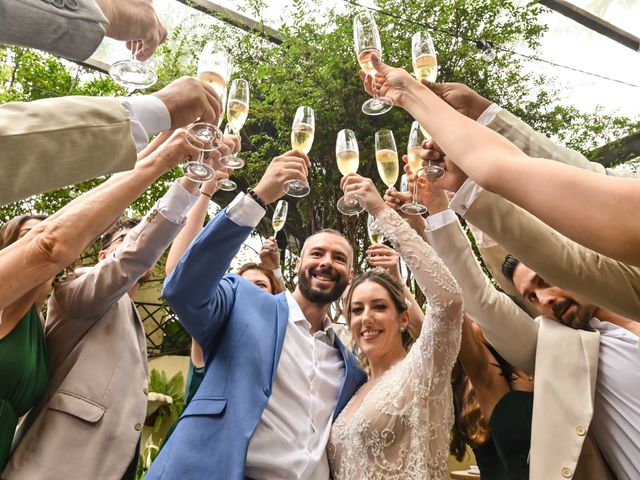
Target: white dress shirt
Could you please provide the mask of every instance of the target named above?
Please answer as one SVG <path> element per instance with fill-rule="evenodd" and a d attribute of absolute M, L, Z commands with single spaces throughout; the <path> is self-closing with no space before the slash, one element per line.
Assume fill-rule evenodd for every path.
<path fill-rule="evenodd" d="M 311 334 L 311 326 L 291 294 L 287 291 L 288 313 L 288 324 L 270 398 L 248 446 L 245 475 L 252 479 L 305 480 L 329 480 L 330 474 L 326 450 L 332 423 L 332 419 L 345 369 L 340 353 L 334 345 L 335 334 L 329 319 L 325 319 L 324 330 Z M 241 193 L 227 206 L 226 216 L 239 225 L 255 227 L 266 212 L 250 197 Z"/>
<path fill-rule="evenodd" d="M 596 384 L 594 411 L 591 428 L 606 461 L 618 479 L 640 479 L 640 360 L 637 356 L 638 337 L 630 331 L 607 322 L 602 322 L 594 318 L 590 324 L 601 333 L 598 374 Z"/>
<path fill-rule="evenodd" d="M 149 138 L 159 133 L 170 129 L 171 125 L 170 113 L 164 103 L 157 97 L 153 95 L 145 95 L 143 96 L 123 97 L 118 99 L 129 115 L 131 123 L 132 131 L 137 151 L 141 151 L 147 144 Z"/>

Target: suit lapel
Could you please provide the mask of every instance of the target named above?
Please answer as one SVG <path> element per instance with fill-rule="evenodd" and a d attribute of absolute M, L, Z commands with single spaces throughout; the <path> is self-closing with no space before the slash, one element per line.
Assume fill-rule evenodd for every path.
<path fill-rule="evenodd" d="M 289 312 L 288 304 L 285 292 L 276 295 L 277 302 L 275 342 L 274 343 L 274 353 L 271 376 L 271 387 L 273 384 L 277 368 L 282 350 L 287 327 L 288 324 Z"/>
<path fill-rule="evenodd" d="M 335 339 L 335 345 L 338 349 L 342 357 L 345 367 L 345 374 L 341 385 L 337 403 L 333 415 L 333 421 L 337 417 L 353 395 L 362 384 L 366 382 L 366 376 L 355 356 L 349 351 L 345 347 L 336 334 Z"/>

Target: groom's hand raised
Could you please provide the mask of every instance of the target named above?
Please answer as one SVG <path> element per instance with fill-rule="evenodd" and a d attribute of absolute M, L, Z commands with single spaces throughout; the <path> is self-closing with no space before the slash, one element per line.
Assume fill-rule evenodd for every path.
<path fill-rule="evenodd" d="M 291 150 L 281 155 L 274 158 L 266 170 L 254 191 L 263 202 L 267 204 L 273 203 L 284 195 L 284 183 L 289 180 L 300 180 L 307 183 L 308 170 L 310 165 L 309 157 L 298 150 Z"/>

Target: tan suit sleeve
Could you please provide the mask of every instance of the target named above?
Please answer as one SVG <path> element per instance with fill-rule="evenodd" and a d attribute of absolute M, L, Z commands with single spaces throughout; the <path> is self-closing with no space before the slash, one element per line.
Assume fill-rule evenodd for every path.
<path fill-rule="evenodd" d="M 511 364 L 530 373 L 534 371 L 536 352 L 538 325 L 529 315 L 515 305 L 507 295 L 496 290 L 483 272 L 472 252 L 469 242 L 457 220 L 428 232 L 430 243 L 456 279 L 461 288 L 463 295 L 464 310 L 481 328 L 489 343 Z"/>
<path fill-rule="evenodd" d="M 631 172 L 619 171 L 605 168 L 602 164 L 590 161 L 580 152 L 558 145 L 544 135 L 537 132 L 526 123 L 505 109 L 501 109 L 486 126 L 508 139 L 521 150 L 528 155 L 535 158 L 544 158 L 553 160 L 597 173 L 615 176 L 630 177 L 637 177 Z"/>
<path fill-rule="evenodd" d="M 18 102 L 0 105 L 0 167 L 3 173 L 0 177 L 0 206 L 37 194 L 100 176 L 133 168 L 137 155 L 128 114 L 118 101 L 112 98 L 65 97 L 29 102 Z"/>
<path fill-rule="evenodd" d="M 586 301 L 640 322 L 640 270 L 592 251 L 565 237 L 522 209 L 493 193 L 483 190 L 471 205 L 466 207 L 465 218 L 502 245 L 517 258 L 544 278 L 550 284 L 566 289 Z"/>
<path fill-rule="evenodd" d="M 108 21 L 94 0 L 78 0 L 74 2 L 64 1 L 61 8 L 54 6 L 50 0 L 0 0 L 0 43 L 25 46 L 42 50 L 74 60 L 84 61 L 97 49 L 105 34 L 104 26 Z M 75 5 L 75 9 L 68 8 L 70 4 Z"/>
<path fill-rule="evenodd" d="M 49 301 L 49 311 L 58 313 L 48 317 L 45 329 L 48 340 L 50 365 L 60 365 L 68 352 L 66 348 L 75 345 L 85 332 L 124 296 L 128 291 L 157 261 L 184 225 L 167 220 L 155 207 L 141 223 L 131 230 L 117 250 L 93 267 L 76 277 L 63 282 L 56 287 Z M 62 323 L 75 322 L 74 328 L 64 327 Z"/>

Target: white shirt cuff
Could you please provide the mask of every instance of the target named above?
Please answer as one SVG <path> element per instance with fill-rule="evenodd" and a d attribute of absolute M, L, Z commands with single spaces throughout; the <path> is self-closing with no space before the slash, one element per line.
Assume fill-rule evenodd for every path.
<path fill-rule="evenodd" d="M 182 224 L 186 222 L 186 218 L 190 210 L 199 198 L 199 195 L 194 195 L 189 192 L 176 181 L 171 186 L 162 198 L 159 199 L 157 206 L 161 214 L 170 221 L 174 223 Z"/>
<path fill-rule="evenodd" d="M 249 196 L 241 192 L 236 197 L 228 206 L 226 210 L 226 214 L 229 219 L 240 226 L 243 226 L 255 228 L 267 212 L 254 200 Z"/>
<path fill-rule="evenodd" d="M 482 114 L 478 117 L 477 122 L 483 125 L 489 124 L 502 109 L 503 108 L 493 102 Z"/>
<path fill-rule="evenodd" d="M 426 218 L 428 231 L 432 231 L 443 227 L 447 225 L 456 221 L 457 217 L 453 210 L 448 209 L 435 214 L 430 215 Z"/>
<path fill-rule="evenodd" d="M 170 129 L 171 125 L 170 113 L 164 103 L 157 97 L 153 95 L 145 95 L 117 99 L 127 111 L 129 115 L 132 127 L 132 131 L 136 145 L 137 151 L 141 150 L 147 145 L 149 137 L 157 135 L 159 133 Z"/>
<path fill-rule="evenodd" d="M 282 272 L 281 267 L 277 267 L 277 268 L 273 270 L 273 272 L 276 278 L 281 279 L 283 278 L 283 276 Z"/>
<path fill-rule="evenodd" d="M 468 208 L 471 206 L 477 197 L 484 189 L 473 181 L 470 177 L 462 185 L 449 203 L 449 208 L 464 217 Z"/>

